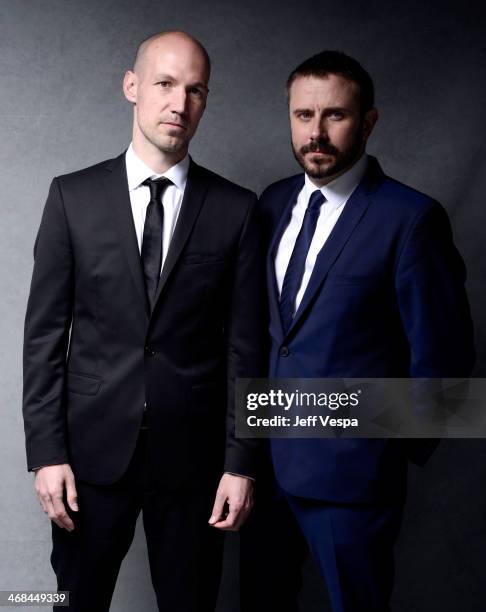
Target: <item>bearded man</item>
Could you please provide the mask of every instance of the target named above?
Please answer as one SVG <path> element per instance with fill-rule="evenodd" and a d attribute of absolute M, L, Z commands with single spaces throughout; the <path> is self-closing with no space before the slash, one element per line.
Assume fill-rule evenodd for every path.
<path fill-rule="evenodd" d="M 447 214 L 441 205 L 429 197 L 385 175 L 376 159 L 366 154 L 366 144 L 377 121 L 372 78 L 356 60 L 338 51 L 325 51 L 304 61 L 289 76 L 287 87 L 293 153 L 304 172 L 268 186 L 259 200 L 268 237 L 267 278 L 269 296 L 271 349 L 269 369 L 271 378 L 424 378 L 469 376 L 474 360 L 471 317 L 464 288 L 465 266 L 455 247 Z M 296 611 L 297 570 L 304 557 L 301 530 L 327 584 L 334 612 L 387 612 L 393 584 L 393 549 L 399 530 L 404 502 L 408 459 L 423 464 L 435 444 L 427 440 L 278 438 L 270 440 L 276 491 L 260 483 L 256 512 L 242 537 L 243 610 Z"/>

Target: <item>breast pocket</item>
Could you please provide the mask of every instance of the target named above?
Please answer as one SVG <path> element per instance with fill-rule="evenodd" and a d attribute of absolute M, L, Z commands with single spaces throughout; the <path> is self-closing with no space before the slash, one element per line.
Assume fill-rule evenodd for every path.
<path fill-rule="evenodd" d="M 203 265 L 216 264 L 223 265 L 226 260 L 223 256 L 215 254 L 193 253 L 184 255 L 180 262 L 184 265 Z"/>
<path fill-rule="evenodd" d="M 333 285 L 359 285 L 372 287 L 380 282 L 380 277 L 377 275 L 357 275 L 329 274 L 326 279 L 326 284 Z"/>

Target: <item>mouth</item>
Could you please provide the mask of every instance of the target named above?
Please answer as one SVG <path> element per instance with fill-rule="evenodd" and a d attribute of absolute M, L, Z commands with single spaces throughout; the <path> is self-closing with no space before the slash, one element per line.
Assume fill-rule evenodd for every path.
<path fill-rule="evenodd" d="M 330 158 L 335 156 L 333 154 L 328 152 L 318 150 L 316 151 L 310 151 L 306 153 L 306 155 L 312 158 L 322 158 L 326 157 Z"/>
<path fill-rule="evenodd" d="M 162 122 L 163 125 L 167 126 L 172 130 L 182 131 L 186 131 L 188 127 L 182 124 L 170 122 Z"/>

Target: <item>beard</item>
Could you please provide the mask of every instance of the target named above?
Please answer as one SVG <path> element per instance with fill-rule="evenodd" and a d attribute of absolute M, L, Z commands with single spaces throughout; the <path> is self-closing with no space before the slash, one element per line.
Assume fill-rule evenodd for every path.
<path fill-rule="evenodd" d="M 319 179 L 323 179 L 328 178 L 340 173 L 350 167 L 361 155 L 364 143 L 363 130 L 363 126 L 361 126 L 354 140 L 349 147 L 341 151 L 323 138 L 316 139 L 298 149 L 292 144 L 292 149 L 296 160 L 310 178 Z M 326 161 L 319 157 L 306 157 L 307 154 L 314 152 L 324 153 L 330 155 L 334 158 L 332 162 Z"/>

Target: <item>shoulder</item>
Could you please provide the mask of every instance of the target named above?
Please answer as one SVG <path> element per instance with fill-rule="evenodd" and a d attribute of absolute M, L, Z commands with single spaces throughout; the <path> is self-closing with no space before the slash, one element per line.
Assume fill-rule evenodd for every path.
<path fill-rule="evenodd" d="M 288 198 L 292 192 L 304 183 L 304 175 L 301 173 L 280 180 L 273 183 L 266 187 L 260 196 L 260 203 L 265 204 L 276 200 L 280 201 L 284 198 Z"/>
<path fill-rule="evenodd" d="M 188 181 L 194 179 L 199 181 L 209 188 L 212 195 L 216 197 L 230 197 L 234 200 L 239 201 L 247 201 L 256 202 L 256 194 L 249 189 L 237 184 L 222 176 L 204 167 L 197 164 L 191 160 L 191 164 L 188 176 Z"/>
<path fill-rule="evenodd" d="M 441 208 L 441 206 L 435 199 L 411 186 L 391 177 L 384 173 L 377 159 L 369 155 L 367 171 L 363 180 L 363 184 L 374 204 L 383 209 L 383 214 L 404 215 L 405 217 L 416 216 L 431 209 Z"/>
<path fill-rule="evenodd" d="M 419 211 L 438 204 L 436 200 L 430 196 L 416 189 L 397 180 L 385 175 L 379 187 L 375 193 L 373 199 L 383 199 L 393 203 L 394 207 L 402 208 L 406 210 L 415 211 Z"/>
<path fill-rule="evenodd" d="M 371 187 L 368 193 L 372 203 L 371 209 L 381 220 L 383 225 L 397 225 L 403 228 L 440 227 L 448 228 L 450 224 L 446 210 L 437 200 L 413 187 L 391 177 L 381 172 L 376 181 L 370 183 Z"/>
<path fill-rule="evenodd" d="M 65 174 L 56 176 L 54 180 L 63 186 L 67 186 L 81 184 L 85 182 L 89 182 L 96 178 L 104 176 L 107 171 L 111 171 L 119 165 L 124 165 L 125 153 L 123 153 L 115 158 L 108 159 L 90 166 Z"/>

